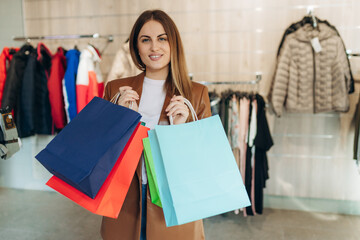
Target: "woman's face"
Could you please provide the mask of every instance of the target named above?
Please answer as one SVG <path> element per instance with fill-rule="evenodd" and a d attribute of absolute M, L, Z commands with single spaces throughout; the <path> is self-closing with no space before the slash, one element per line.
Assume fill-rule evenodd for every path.
<path fill-rule="evenodd" d="M 146 74 L 153 73 L 159 76 L 165 76 L 164 80 L 169 72 L 170 54 L 170 46 L 168 41 L 168 37 L 161 23 L 157 21 L 151 20 L 144 24 L 140 31 L 137 43 L 140 57 L 142 61 L 146 66 Z"/>

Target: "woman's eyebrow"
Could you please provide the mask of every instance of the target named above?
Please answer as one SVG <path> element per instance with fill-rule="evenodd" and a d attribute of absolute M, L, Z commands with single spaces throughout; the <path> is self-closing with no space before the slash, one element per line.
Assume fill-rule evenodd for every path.
<path fill-rule="evenodd" d="M 141 35 L 139 38 L 145 37 L 150 38 L 150 36 L 146 35 Z M 156 37 L 160 37 L 164 35 L 168 35 L 165 33 L 163 33 L 159 35 Z"/>

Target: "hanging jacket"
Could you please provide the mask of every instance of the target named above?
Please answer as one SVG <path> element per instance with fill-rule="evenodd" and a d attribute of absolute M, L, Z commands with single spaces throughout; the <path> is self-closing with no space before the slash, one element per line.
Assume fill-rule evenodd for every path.
<path fill-rule="evenodd" d="M 76 81 L 78 69 L 80 53 L 77 49 L 73 49 L 66 52 L 66 60 L 67 66 L 62 84 L 63 86 L 64 105 L 67 121 L 68 124 L 77 114 L 76 97 Z"/>
<path fill-rule="evenodd" d="M 76 81 L 76 92 L 77 112 L 79 113 L 95 96 L 99 97 L 103 96 L 104 89 L 104 85 L 99 65 L 101 58 L 99 53 L 97 49 L 90 45 L 81 52 L 77 78 Z"/>
<path fill-rule="evenodd" d="M 54 124 L 57 129 L 61 129 L 64 128 L 67 122 L 66 119 L 63 91 L 62 86 L 62 82 L 64 77 L 66 66 L 65 50 L 63 48 L 59 47 L 56 54 L 53 57 L 51 61 L 51 70 L 49 79 L 48 84 L 49 98 L 51 106 L 51 114 Z"/>
<path fill-rule="evenodd" d="M 250 190 L 253 183 L 254 193 L 254 202 L 253 207 L 247 207 L 246 210 L 247 215 L 254 215 L 254 211 L 259 214 L 263 214 L 263 205 L 264 195 L 263 190 L 266 186 L 266 182 L 269 178 L 269 168 L 268 164 L 267 153 L 273 145 L 273 140 L 269 128 L 266 116 L 265 107 L 265 102 L 261 95 L 256 94 L 257 109 L 256 120 L 257 118 L 256 129 L 257 129 L 255 138 L 254 143 L 255 150 L 253 153 L 249 145 L 247 150 L 246 177 L 245 185 L 248 190 Z M 254 156 L 254 164 L 252 167 L 251 160 Z M 253 177 L 253 182 L 251 182 L 251 181 Z"/>
<path fill-rule="evenodd" d="M 277 117 L 282 114 L 283 104 L 289 112 L 310 112 L 315 113 L 332 111 L 345 112 L 349 110 L 349 101 L 348 94 L 350 87 L 350 77 L 347 62 L 347 57 L 343 49 L 342 40 L 333 29 L 323 23 L 319 23 L 319 31 L 315 29 L 308 23 L 287 37 L 281 50 L 278 60 L 275 76 L 273 82 L 271 96 L 271 102 Z M 316 37 L 317 37 L 323 50 L 317 54 L 313 49 L 310 40 Z"/>
<path fill-rule="evenodd" d="M 359 145 L 360 143 L 359 139 L 360 133 L 360 94 L 359 96 L 358 102 L 356 106 L 355 117 L 354 116 L 355 125 L 354 139 L 353 148 L 353 159 L 359 161 L 360 159 L 360 149 Z"/>
<path fill-rule="evenodd" d="M 129 42 L 125 42 L 122 46 L 117 52 L 110 71 L 107 78 L 107 81 L 111 81 L 111 80 L 123 78 L 137 75 L 141 72 L 135 65 L 131 57 L 130 51 L 129 48 Z"/>
<path fill-rule="evenodd" d="M 18 131 L 19 138 L 23 138 L 31 136 L 35 134 L 35 118 L 34 114 L 35 108 L 35 102 L 34 104 L 35 98 L 35 91 L 37 56 L 36 50 L 29 54 L 28 60 L 24 72 L 23 78 L 21 82 L 19 100 L 16 108 L 15 115 L 16 116 L 15 120 Z"/>
<path fill-rule="evenodd" d="M 1 108 L 5 108 L 8 106 L 11 110 L 15 108 L 17 104 L 18 98 L 20 91 L 25 68 L 28 60 L 29 55 L 36 50 L 29 44 L 24 44 L 17 53 L 15 53 L 11 62 L 10 61 L 10 66 L 8 70 L 5 83 L 2 97 Z M 13 117 L 16 119 L 16 115 Z"/>
<path fill-rule="evenodd" d="M 48 80 L 50 75 L 51 63 L 52 55 L 48 48 L 43 44 L 39 42 L 37 49 L 38 56 L 37 58 L 38 62 L 37 67 L 37 80 L 36 78 L 37 83 L 35 89 L 35 118 L 40 121 L 36 121 L 36 134 L 52 134 L 54 129 L 53 122 L 51 116 L 51 110 L 49 98 L 49 92 L 47 87 Z"/>
<path fill-rule="evenodd" d="M 296 31 L 303 26 L 308 23 L 313 24 L 313 20 L 311 16 L 306 16 L 300 21 L 292 24 L 288 27 L 284 33 L 282 38 L 278 49 L 277 56 L 279 56 L 280 52 L 280 51 L 287 36 L 292 33 Z M 352 73 L 349 59 L 347 58 L 347 69 L 349 70 L 350 80 L 349 94 L 353 93 L 354 91 L 354 79 Z M 340 35 L 335 26 L 331 25 L 328 21 L 319 19 L 316 16 L 315 18 L 318 24 L 320 23 L 324 23 L 335 31 L 337 35 L 341 38 Z M 346 48 L 344 43 L 342 39 L 341 39 L 343 46 L 344 51 L 346 52 Z"/>
<path fill-rule="evenodd" d="M 12 48 L 4 47 L 2 52 L 0 56 L 0 104 L 2 100 L 3 91 L 6 79 L 8 68 L 9 70 L 11 60 L 12 60 L 14 54 L 18 51 L 19 51 L 19 48 Z"/>
<path fill-rule="evenodd" d="M 49 98 L 48 83 L 50 72 L 52 55 L 48 48 L 43 43 L 39 43 L 36 50 L 36 55 L 32 54 L 30 56 L 25 70 L 21 88 L 20 105 L 17 110 L 18 114 L 17 120 L 19 136 L 21 138 L 27 137 L 36 134 L 45 134 L 49 135 L 53 133 L 53 122 L 51 116 L 51 111 Z"/>

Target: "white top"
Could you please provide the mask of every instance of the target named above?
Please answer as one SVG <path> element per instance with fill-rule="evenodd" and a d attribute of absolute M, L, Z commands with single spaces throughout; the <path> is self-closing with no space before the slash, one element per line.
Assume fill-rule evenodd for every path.
<path fill-rule="evenodd" d="M 165 100 L 166 92 L 164 88 L 165 80 L 155 80 L 145 77 L 144 80 L 142 92 L 138 111 L 142 116 L 141 121 L 144 122 L 146 127 L 152 129 L 158 124 L 162 108 Z M 142 157 L 142 184 L 147 184 L 147 178 L 145 164 L 143 156 Z"/>

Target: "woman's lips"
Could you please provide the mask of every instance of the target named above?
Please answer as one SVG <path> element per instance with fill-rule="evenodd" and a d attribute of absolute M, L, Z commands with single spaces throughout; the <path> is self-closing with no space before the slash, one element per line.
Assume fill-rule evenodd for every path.
<path fill-rule="evenodd" d="M 149 57 L 152 61 L 156 61 L 160 59 L 160 58 L 163 56 L 158 54 L 156 55 L 150 55 Z"/>

